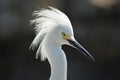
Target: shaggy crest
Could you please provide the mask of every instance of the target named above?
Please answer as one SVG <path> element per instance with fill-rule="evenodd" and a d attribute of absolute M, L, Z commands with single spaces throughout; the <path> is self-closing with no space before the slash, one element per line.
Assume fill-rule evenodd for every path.
<path fill-rule="evenodd" d="M 35 28 L 34 28 L 36 32 L 36 36 L 32 42 L 30 48 L 32 49 L 36 49 L 34 48 L 38 47 L 38 49 L 36 53 L 36 58 L 37 60 L 38 56 L 41 56 L 41 60 L 43 61 L 47 58 L 46 57 L 45 53 L 42 52 L 42 47 L 44 44 L 42 43 L 46 40 L 43 39 L 45 38 L 47 34 L 49 29 L 48 28 L 56 27 L 57 26 L 64 25 L 64 26 L 66 25 L 71 26 L 71 24 L 67 16 L 63 13 L 57 9 L 56 9 L 52 7 L 48 7 L 50 8 L 38 10 L 33 12 L 33 16 L 35 16 L 35 19 L 34 19 L 30 21 L 32 23 L 30 24 L 35 24 Z"/>

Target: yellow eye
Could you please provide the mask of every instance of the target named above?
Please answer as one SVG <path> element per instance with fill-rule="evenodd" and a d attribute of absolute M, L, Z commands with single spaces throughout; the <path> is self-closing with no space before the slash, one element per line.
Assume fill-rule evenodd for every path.
<path fill-rule="evenodd" d="M 66 35 L 66 34 L 67 33 L 63 32 L 61 33 L 64 38 Z"/>
<path fill-rule="evenodd" d="M 61 33 L 63 39 L 70 39 L 70 36 L 64 32 Z"/>

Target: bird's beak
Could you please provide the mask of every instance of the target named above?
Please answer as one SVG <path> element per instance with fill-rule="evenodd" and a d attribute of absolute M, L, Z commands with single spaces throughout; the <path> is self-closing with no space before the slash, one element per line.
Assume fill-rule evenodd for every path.
<path fill-rule="evenodd" d="M 71 39 L 67 39 L 67 40 L 71 46 L 75 48 L 83 54 L 90 59 L 90 60 L 95 61 L 91 54 L 83 47 L 81 47 L 83 46 L 79 44 L 78 41 L 74 40 L 76 39 L 69 38 Z"/>

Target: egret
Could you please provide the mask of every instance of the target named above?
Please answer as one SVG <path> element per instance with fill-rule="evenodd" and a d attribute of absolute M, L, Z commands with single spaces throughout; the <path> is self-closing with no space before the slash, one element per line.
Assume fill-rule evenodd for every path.
<path fill-rule="evenodd" d="M 34 48 L 38 47 L 36 54 L 36 60 L 39 56 L 41 57 L 41 61 L 45 61 L 47 59 L 50 64 L 51 70 L 51 75 L 49 79 L 50 80 L 67 80 L 67 63 L 66 56 L 64 52 L 61 47 L 61 46 L 66 44 L 67 45 L 71 46 L 77 49 L 82 53 L 89 58 L 89 59 L 94 60 L 94 59 L 90 53 L 75 40 L 72 26 L 70 21 L 68 17 L 64 13 L 57 9 L 52 7 L 48 7 L 48 8 L 37 10 L 33 12 L 33 16 L 37 16 L 32 20 L 31 21 L 30 20 L 31 24 L 35 24 L 36 37 L 35 37 L 30 46 L 31 49 L 36 49 Z"/>

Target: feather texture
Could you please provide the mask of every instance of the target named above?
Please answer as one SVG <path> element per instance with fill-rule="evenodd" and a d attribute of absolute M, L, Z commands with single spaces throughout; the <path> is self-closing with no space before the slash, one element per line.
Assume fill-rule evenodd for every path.
<path fill-rule="evenodd" d="M 57 9 L 52 7 L 50 7 L 46 9 L 37 10 L 33 12 L 33 16 L 35 16 L 35 19 L 31 20 L 30 22 L 31 24 L 35 24 L 35 28 L 34 28 L 36 32 L 36 36 L 32 42 L 30 46 L 31 49 L 36 49 L 34 48 L 38 47 L 38 49 L 36 53 L 36 60 L 40 54 L 41 55 L 41 59 L 43 62 L 46 58 L 45 54 L 41 52 L 42 46 L 43 45 L 42 42 L 43 42 L 45 37 L 46 37 L 47 34 L 49 29 L 47 28 L 50 28 L 62 25 L 66 25 L 71 26 L 71 24 L 67 16 L 63 13 Z"/>

